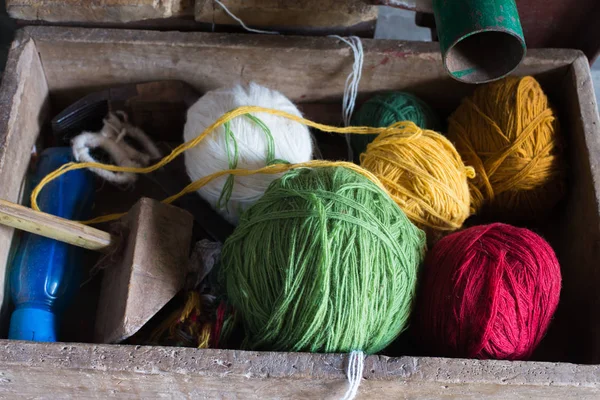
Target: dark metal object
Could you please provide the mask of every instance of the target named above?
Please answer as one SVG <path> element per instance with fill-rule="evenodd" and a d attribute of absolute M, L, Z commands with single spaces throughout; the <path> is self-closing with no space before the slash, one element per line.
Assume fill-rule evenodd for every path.
<path fill-rule="evenodd" d="M 200 97 L 193 87 L 183 81 L 157 81 L 153 82 L 126 85 L 89 94 L 65 109 L 51 121 L 52 129 L 57 145 L 69 145 L 72 138 L 84 131 L 99 131 L 103 125 L 103 120 L 110 111 L 122 110 L 128 114 L 132 124 L 139 127 L 155 140 L 172 137 L 172 132 L 177 131 L 183 132 L 187 108 Z"/>

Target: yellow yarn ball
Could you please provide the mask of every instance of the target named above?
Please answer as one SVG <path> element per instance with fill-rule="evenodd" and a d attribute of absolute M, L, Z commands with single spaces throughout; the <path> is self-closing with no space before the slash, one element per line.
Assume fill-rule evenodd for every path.
<path fill-rule="evenodd" d="M 395 201 L 406 214 L 411 221 L 430 232 L 449 231 L 459 229 L 470 214 L 470 197 L 467 179 L 475 174 L 473 169 L 465 166 L 453 145 L 442 134 L 429 130 L 423 130 L 409 120 L 392 125 L 389 130 L 382 133 L 370 144 L 360 158 L 361 165 L 378 177 Z"/>
<path fill-rule="evenodd" d="M 478 212 L 484 207 L 493 214 L 511 219 L 535 217 L 545 213 L 555 205 L 564 192 L 564 168 L 559 141 L 559 129 L 558 122 L 540 85 L 533 77 L 510 77 L 478 88 L 471 97 L 465 99 L 449 120 L 448 138 L 453 142 L 465 162 L 475 168 L 477 176 L 470 184 L 473 211 Z"/>

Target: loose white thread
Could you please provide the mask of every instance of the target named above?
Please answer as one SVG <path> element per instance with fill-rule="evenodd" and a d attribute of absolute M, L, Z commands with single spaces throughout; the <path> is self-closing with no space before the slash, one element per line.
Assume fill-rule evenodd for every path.
<path fill-rule="evenodd" d="M 141 167 L 141 165 L 130 159 L 125 151 L 113 140 L 107 137 L 91 132 L 84 132 L 72 139 L 72 149 L 75 160 L 79 162 L 99 162 L 91 155 L 90 150 L 98 148 L 102 149 L 108 153 L 116 165 L 127 167 Z M 116 184 L 129 184 L 135 182 L 137 176 L 132 173 L 108 171 L 96 168 L 90 168 L 90 170 L 109 182 Z"/>
<path fill-rule="evenodd" d="M 333 34 L 332 37 L 342 41 L 351 47 L 354 57 L 353 70 L 348 76 L 345 85 L 343 100 L 343 122 L 346 127 L 350 125 L 355 106 L 360 81 L 362 73 L 364 58 L 364 54 L 361 39 L 356 36 L 352 36 L 347 39 Z"/>
<path fill-rule="evenodd" d="M 349 356 L 348 364 L 347 375 L 349 386 L 342 400 L 353 400 L 357 396 L 359 387 L 361 382 L 364 369 L 364 364 L 365 354 L 361 351 L 352 351 Z"/>
<path fill-rule="evenodd" d="M 102 149 L 109 154 L 114 163 L 119 166 L 128 167 L 138 167 L 147 166 L 152 159 L 160 158 L 162 154 L 150 138 L 140 129 L 128 123 L 127 113 L 120 111 L 110 112 L 103 121 L 104 124 L 100 132 L 84 132 L 72 139 L 72 148 L 75 159 L 80 162 L 98 162 L 90 151 L 97 148 Z M 130 184 L 136 181 L 137 175 L 130 173 L 108 171 L 95 168 L 89 169 L 109 182 L 117 184 Z M 134 139 L 141 147 L 143 151 L 138 151 L 123 140 L 127 136 Z"/>
<path fill-rule="evenodd" d="M 279 33 L 280 32 L 272 31 L 268 31 L 250 28 L 238 17 L 231 12 L 220 0 L 214 0 L 228 15 L 236 21 L 247 31 L 255 33 L 266 34 L 274 34 L 278 35 Z"/>
<path fill-rule="evenodd" d="M 104 125 L 100 133 L 101 135 L 111 139 L 122 146 L 130 159 L 144 166 L 149 165 L 150 161 L 161 157 L 161 153 L 150 137 L 144 133 L 141 129 L 130 124 L 129 119 L 126 113 L 122 111 L 109 112 L 108 116 L 103 120 Z M 126 137 L 134 139 L 141 148 L 140 152 L 122 140 Z"/>

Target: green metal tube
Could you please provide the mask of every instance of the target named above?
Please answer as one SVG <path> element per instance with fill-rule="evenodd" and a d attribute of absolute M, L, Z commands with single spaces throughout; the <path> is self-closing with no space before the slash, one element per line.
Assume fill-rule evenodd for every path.
<path fill-rule="evenodd" d="M 517 8 L 514 0 L 433 0 L 433 4 L 437 29 L 444 65 L 451 76 L 460 81 L 470 83 L 483 83 L 499 79 L 507 75 L 515 69 L 524 58 L 526 51 L 526 46 Z"/>

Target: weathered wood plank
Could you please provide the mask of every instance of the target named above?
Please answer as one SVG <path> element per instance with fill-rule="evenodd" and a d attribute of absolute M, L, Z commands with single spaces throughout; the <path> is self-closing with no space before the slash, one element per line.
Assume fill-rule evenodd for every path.
<path fill-rule="evenodd" d="M 346 79 L 352 68 L 353 55 L 347 44 L 332 38 L 314 37 L 306 38 L 283 36 L 232 34 L 128 31 L 114 30 L 47 28 L 31 28 L 35 35 L 55 104 L 66 105 L 94 88 L 102 88 L 128 83 L 166 79 L 182 80 L 194 86 L 199 93 L 225 86 L 252 81 L 268 86 L 273 86 L 298 103 L 324 102 L 337 102 L 342 97 Z M 361 99 L 379 91 L 394 90 L 410 90 L 428 99 L 434 107 L 444 111 L 456 107 L 458 98 L 471 92 L 471 87 L 449 79 L 442 65 L 437 43 L 408 42 L 364 39 L 365 60 L 361 82 L 359 87 Z M 550 72 L 556 74 L 564 73 L 577 53 L 566 50 L 532 51 L 517 73 L 521 74 Z"/>
<path fill-rule="evenodd" d="M 21 190 L 32 150 L 42 125 L 47 118 L 48 112 L 48 89 L 43 69 L 34 43 L 26 31 L 20 31 L 12 44 L 2 81 L 0 92 L 0 165 L 0 198 L 13 202 L 19 202 L 21 195 Z M 0 317 L 6 312 L 6 286 L 8 271 L 6 266 L 8 261 L 14 232 L 13 228 L 0 226 L 0 265 L 4 266 L 0 270 Z"/>
<path fill-rule="evenodd" d="M 373 4 L 390 6 L 415 11 L 421 12 L 432 13 L 433 9 L 432 0 L 367 0 Z"/>
<path fill-rule="evenodd" d="M 117 22 L 121 23 L 154 19 L 192 16 L 194 0 L 88 0 L 84 1 L 78 0 L 6 0 L 6 8 L 9 15 L 17 19 L 53 22 L 87 22 L 91 23 L 106 22 Z"/>
<path fill-rule="evenodd" d="M 600 205 L 600 182 L 595 176 L 600 173 L 600 136 L 597 132 L 600 122 L 588 61 L 583 55 L 576 60 L 559 89 L 563 96 L 558 97 L 556 106 L 562 111 L 560 120 L 563 135 L 569 143 L 566 149 L 569 161 L 569 171 L 570 189 L 565 200 L 563 213 L 557 224 L 552 239 L 553 246 L 562 264 L 563 285 L 559 310 L 553 323 L 562 335 L 556 338 L 558 347 L 568 342 L 569 359 L 580 362 L 591 363 L 600 363 L 600 321 L 597 316 L 600 305 L 600 293 L 590 287 L 600 280 L 600 269 L 596 260 L 600 260 L 600 247 L 597 240 L 590 239 L 600 237 L 600 222 L 595 212 Z M 572 241 L 566 238 L 575 238 L 582 246 L 574 246 Z M 568 260 L 569 265 L 577 265 L 577 268 L 569 268 L 563 260 Z M 571 340 L 573 332 L 577 332 L 577 340 Z M 585 132 L 580 136 L 575 132 Z"/>
<path fill-rule="evenodd" d="M 134 334 L 183 288 L 188 270 L 188 258 L 192 233 L 192 224 L 193 218 L 187 211 L 143 197 L 129 212 L 122 222 L 127 237 L 121 260 L 107 267 L 104 272 L 95 329 L 96 335 L 95 340 L 102 343 L 120 342 Z"/>
<path fill-rule="evenodd" d="M 104 398 L 118 395 L 123 398 L 237 398 L 250 399 L 299 398 L 312 399 L 341 398 L 347 386 L 345 374 L 347 355 L 327 354 L 251 352 L 224 350 L 202 350 L 183 348 L 146 347 L 71 344 L 59 343 L 51 344 L 0 341 L 0 393 L 11 398 L 29 398 L 44 397 L 51 393 L 53 399 L 76 395 L 80 398 Z M 541 396 L 548 399 L 581 398 L 590 400 L 600 395 L 600 366 L 530 362 L 485 361 L 456 359 L 370 356 L 366 359 L 364 378 L 360 388 L 360 398 L 395 399 L 399 398 L 502 399 L 523 399 Z"/>
<path fill-rule="evenodd" d="M 223 4 L 235 15 L 251 27 L 274 28 L 308 28 L 332 28 L 349 27 L 363 23 L 374 22 L 377 18 L 377 8 L 361 0 L 312 0 L 290 1 L 270 0 L 222 0 Z M 212 0 L 196 0 L 195 17 L 197 21 L 208 23 L 236 25 L 239 24 L 232 18 L 216 3 Z"/>

